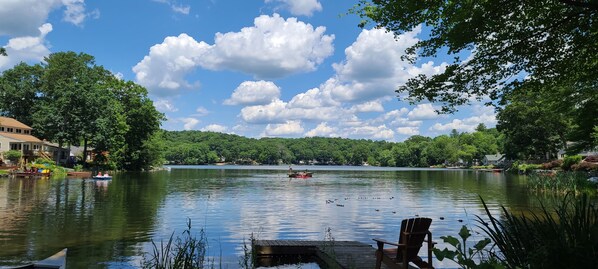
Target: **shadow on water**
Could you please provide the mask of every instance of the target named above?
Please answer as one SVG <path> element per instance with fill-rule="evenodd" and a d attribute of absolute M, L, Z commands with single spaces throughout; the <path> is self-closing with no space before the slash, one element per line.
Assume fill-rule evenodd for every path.
<path fill-rule="evenodd" d="M 252 232 L 260 239 L 289 239 L 322 240 L 326 228 L 331 227 L 336 240 L 351 240 L 370 243 L 372 237 L 382 237 L 393 241 L 401 219 L 419 215 L 433 218 L 432 229 L 436 238 L 442 235 L 455 234 L 463 224 L 472 224 L 475 215 L 483 211 L 478 194 L 498 213 L 499 205 L 518 210 L 538 206 L 536 198 L 529 195 L 523 186 L 525 179 L 518 176 L 460 170 L 358 168 L 354 167 L 292 167 L 297 170 L 309 169 L 315 176 L 309 179 L 292 179 L 287 176 L 287 167 L 213 167 L 175 167 L 169 171 L 117 174 L 110 182 L 100 182 L 88 179 L 0 179 L 0 256 L 4 265 L 40 259 L 65 247 L 69 248 L 68 265 L 73 268 L 133 268 L 139 266 L 142 254 L 150 249 L 150 239 L 159 242 L 184 229 L 187 219 L 205 230 L 210 244 L 210 255 L 222 258 L 229 268 L 237 268 L 243 242 Z"/>

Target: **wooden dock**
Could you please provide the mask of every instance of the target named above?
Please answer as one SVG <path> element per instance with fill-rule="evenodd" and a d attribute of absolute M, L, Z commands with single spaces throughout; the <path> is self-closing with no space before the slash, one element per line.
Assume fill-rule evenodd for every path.
<path fill-rule="evenodd" d="M 324 268 L 361 269 L 371 269 L 375 267 L 375 250 L 371 245 L 354 241 L 314 241 L 292 240 L 255 240 L 252 246 L 253 253 L 256 260 L 257 266 L 263 266 L 267 267 L 275 265 L 274 261 L 278 258 L 283 257 L 302 257 L 307 260 L 309 258 L 316 258 L 320 263 L 324 263 Z M 382 268 L 386 268 L 383 264 Z"/>

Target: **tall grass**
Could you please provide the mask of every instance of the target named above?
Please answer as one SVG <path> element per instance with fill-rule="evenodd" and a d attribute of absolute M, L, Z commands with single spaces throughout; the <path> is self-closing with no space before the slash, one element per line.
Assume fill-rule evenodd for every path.
<path fill-rule="evenodd" d="M 187 229 L 182 233 L 182 237 L 177 236 L 174 240 L 174 231 L 165 245 L 161 240 L 159 247 L 152 239 L 153 251 L 151 254 L 143 255 L 142 268 L 165 269 L 172 269 L 176 268 L 187 269 L 193 269 L 214 268 L 214 261 L 205 256 L 208 249 L 208 242 L 203 229 L 200 230 L 199 237 L 191 234 L 191 220 L 189 219 L 187 223 Z"/>
<path fill-rule="evenodd" d="M 495 254 L 496 258 L 508 268 L 597 268 L 598 262 L 598 209 L 586 194 L 577 197 L 571 194 L 567 194 L 559 205 L 552 211 L 543 206 L 540 215 L 530 212 L 527 216 L 511 214 L 506 208 L 502 207 L 502 220 L 492 216 L 485 202 L 482 200 L 486 212 L 489 218 L 489 223 L 478 215 L 478 220 L 480 227 L 491 239 L 500 252 Z"/>
<path fill-rule="evenodd" d="M 545 174 L 533 173 L 528 176 L 528 187 L 532 190 L 543 192 L 547 192 L 559 194 L 573 193 L 577 194 L 584 193 L 595 194 L 597 190 L 596 184 L 588 181 L 586 173 L 572 172 L 560 172 L 553 174 Z"/>

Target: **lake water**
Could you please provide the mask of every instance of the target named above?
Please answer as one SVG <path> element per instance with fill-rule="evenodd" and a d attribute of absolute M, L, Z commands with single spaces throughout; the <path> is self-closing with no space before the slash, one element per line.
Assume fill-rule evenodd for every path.
<path fill-rule="evenodd" d="M 501 205 L 511 210 L 519 211 L 538 206 L 538 200 L 525 190 L 525 178 L 514 175 L 463 170 L 311 166 L 307 167 L 293 166 L 295 170 L 309 169 L 315 173 L 312 179 L 288 179 L 286 166 L 172 166 L 170 170 L 147 173 L 116 173 L 112 181 L 96 181 L 88 179 L 38 179 L 0 178 L 0 266 L 44 258 L 65 247 L 69 247 L 68 268 L 139 268 L 144 252 L 151 251 L 151 241 L 167 240 L 174 231 L 176 237 L 183 231 L 189 219 L 196 234 L 203 228 L 208 239 L 210 256 L 215 257 L 217 264 L 222 258 L 223 268 L 238 268 L 244 242 L 252 236 L 258 239 L 349 240 L 371 243 L 374 237 L 397 240 L 400 220 L 416 216 L 433 218 L 431 230 L 435 241 L 440 242 L 440 236 L 457 234 L 462 225 L 476 226 L 475 215 L 484 215 L 479 195 L 483 198 L 494 213 L 498 214 Z M 434 263 L 438 267 L 453 267 L 448 263 Z"/>

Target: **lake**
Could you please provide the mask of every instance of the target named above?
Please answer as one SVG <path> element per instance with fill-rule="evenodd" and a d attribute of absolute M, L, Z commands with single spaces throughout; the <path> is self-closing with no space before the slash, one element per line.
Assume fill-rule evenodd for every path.
<path fill-rule="evenodd" d="M 435 241 L 440 242 L 440 235 L 456 235 L 463 224 L 476 227 L 475 216 L 484 214 L 479 196 L 483 197 L 493 213 L 499 215 L 501 205 L 511 210 L 520 211 L 538 207 L 538 199 L 531 196 L 525 188 L 525 177 L 500 173 L 478 172 L 470 170 L 316 166 L 292 166 L 296 170 L 308 169 L 315 173 L 312 179 L 289 179 L 287 175 L 288 166 L 171 166 L 169 170 L 156 172 L 115 174 L 112 181 L 96 181 L 89 179 L 38 179 L 0 178 L 0 266 L 44 258 L 65 247 L 69 248 L 67 264 L 71 268 L 135 268 L 140 266 L 143 254 L 152 250 L 151 239 L 156 242 L 165 241 L 173 234 L 180 235 L 190 219 L 195 234 L 203 229 L 208 239 L 210 256 L 223 263 L 223 268 L 239 268 L 238 262 L 243 253 L 243 244 L 252 236 L 257 239 L 349 240 L 371 243 L 374 237 L 397 240 L 400 220 L 416 216 L 433 218 L 431 230 Z M 451 267 L 450 263 L 434 263 L 438 267 Z M 473 240 L 482 239 L 477 234 Z"/>

